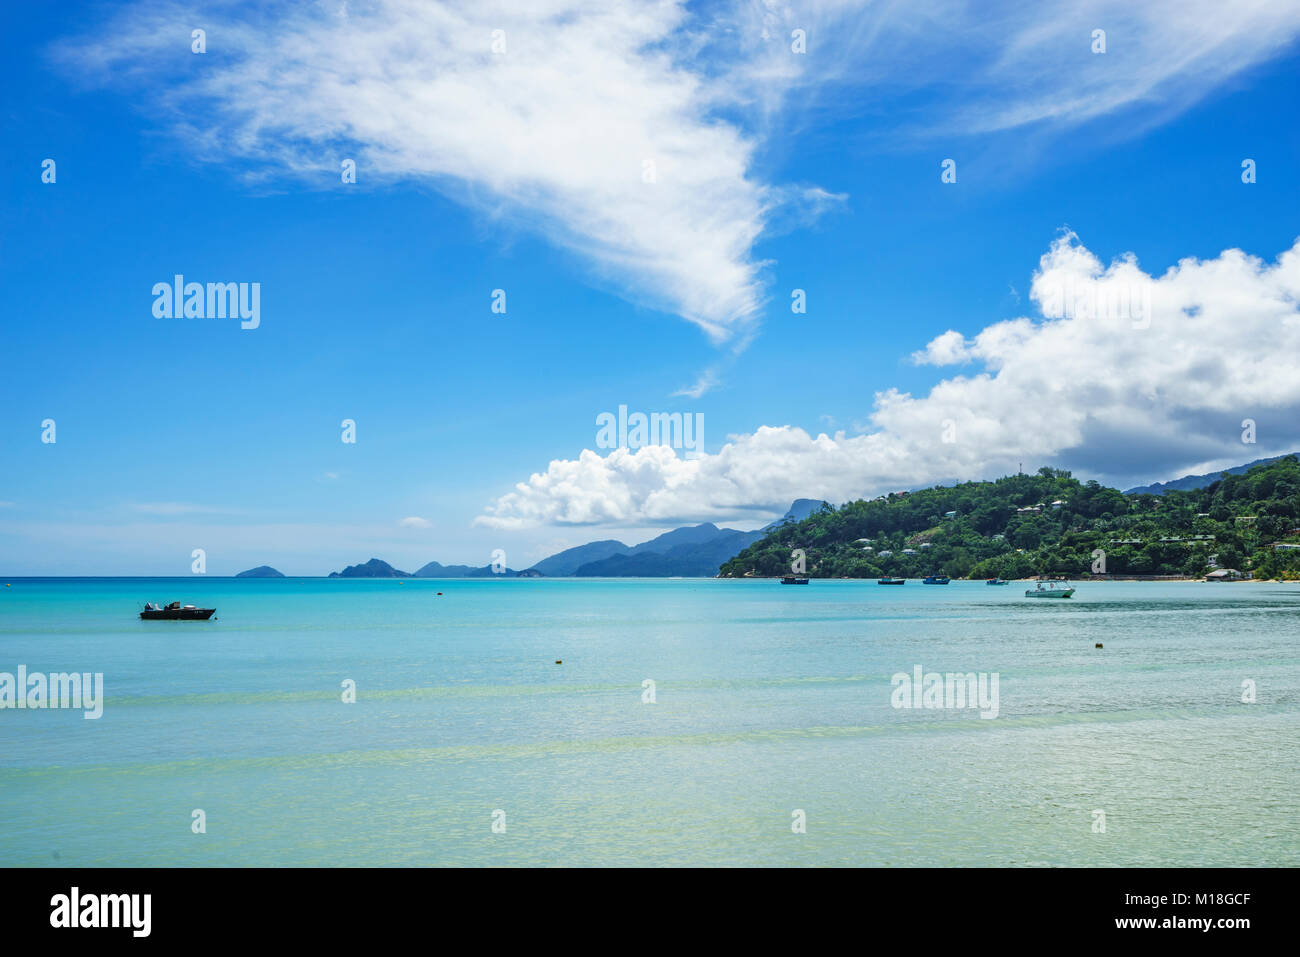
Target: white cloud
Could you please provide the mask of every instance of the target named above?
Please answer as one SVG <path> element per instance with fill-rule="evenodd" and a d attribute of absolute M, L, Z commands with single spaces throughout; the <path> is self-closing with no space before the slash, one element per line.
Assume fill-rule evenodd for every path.
<path fill-rule="evenodd" d="M 1224 4 L 1216 0 L 1084 0 L 1074 3 L 970 3 L 959 0 L 914 0 L 886 5 L 865 0 L 824 0 L 795 4 L 769 0 L 752 12 L 760 28 L 741 33 L 750 39 L 746 56 L 736 58 L 732 86 L 739 98 L 760 100 L 766 110 L 821 107 L 836 112 L 874 104 L 872 96 L 845 96 L 846 88 L 894 95 L 925 87 L 944 92 L 909 124 L 920 134 L 972 134 L 1021 129 L 1036 124 L 1063 129 L 1131 110 L 1133 115 L 1110 131 L 1118 139 L 1173 116 L 1224 86 L 1225 79 L 1283 52 L 1300 35 L 1300 5 L 1263 0 Z M 790 32 L 798 27 L 807 33 L 807 54 L 790 56 Z M 1093 30 L 1106 31 L 1106 52 L 1093 53 Z M 891 124 L 881 134 L 896 140 L 899 124 Z"/>
<path fill-rule="evenodd" d="M 722 342 L 750 324 L 764 297 L 751 249 L 773 207 L 789 201 L 823 206 L 828 198 L 817 190 L 789 191 L 768 188 L 749 173 L 755 142 L 736 125 L 713 114 L 717 92 L 708 76 L 681 63 L 693 42 L 684 3 L 669 1 L 626 3 L 561 0 L 509 3 L 460 0 L 438 3 L 379 1 L 352 7 L 283 5 L 196 16 L 183 5 L 144 4 L 119 19 L 101 35 L 86 37 L 60 51 L 68 67 L 119 80 L 161 83 L 157 95 L 193 147 L 212 158 L 244 157 L 277 165 L 325 185 L 338 184 L 341 158 L 355 158 L 359 184 L 405 179 L 422 180 L 487 213 L 523 220 L 579 254 L 633 299 L 674 311 Z M 200 21 L 208 30 L 208 51 L 202 63 L 179 41 Z M 505 53 L 493 53 L 494 30 L 504 31 Z"/>
<path fill-rule="evenodd" d="M 950 330 L 933 339 L 925 349 L 913 353 L 912 358 L 917 364 L 944 365 L 958 364 L 967 361 L 969 357 L 964 336 L 958 332 Z"/>
<path fill-rule="evenodd" d="M 682 387 L 670 394 L 675 397 L 686 397 L 697 399 L 715 387 L 719 382 L 718 375 L 715 369 L 709 368 L 700 374 L 694 384 Z"/>
<path fill-rule="evenodd" d="M 357 160 L 359 185 L 398 180 L 423 181 L 492 217 L 525 223 L 574 252 L 630 299 L 675 312 L 700 326 L 715 342 L 748 343 L 765 300 L 763 267 L 752 251 L 761 236 L 803 224 L 846 198 L 815 185 L 767 183 L 754 169 L 758 151 L 788 149 L 803 112 L 817 104 L 838 115 L 879 107 L 922 87 L 941 92 L 916 119 L 870 124 L 892 149 L 906 126 L 926 135 L 997 132 L 1037 124 L 1061 129 L 1131 108 L 1144 111 L 1137 120 L 1111 124 L 1116 137 L 1167 118 L 1293 42 L 1300 29 L 1300 5 L 1259 0 L 1223 5 L 1214 0 L 1090 0 L 1081 4 L 970 4 L 947 0 L 886 4 L 839 0 L 793 4 L 739 0 L 698 7 L 681 0 L 449 0 L 439 3 L 382 0 L 361 4 L 227 4 L 197 12 L 189 3 L 146 0 L 55 51 L 67 70 L 145 90 L 144 99 L 197 155 L 214 161 L 250 160 L 249 178 L 267 180 L 284 171 L 322 186 L 337 185 L 342 158 Z M 195 23 L 206 25 L 209 51 L 200 58 L 186 42 Z M 1091 31 L 1100 26 L 1109 31 L 1106 54 L 1091 53 Z M 791 52 L 791 30 L 807 32 L 807 53 Z M 493 53 L 494 31 L 502 31 L 506 52 Z"/>
<path fill-rule="evenodd" d="M 907 487 L 997 475 L 1047 464 L 1078 468 L 1099 476 L 1169 475 L 1238 463 L 1300 446 L 1300 382 L 1294 367 L 1300 351 L 1300 240 L 1271 264 L 1233 248 L 1210 260 L 1185 259 L 1158 277 L 1145 274 L 1131 255 L 1104 265 L 1069 233 L 1051 244 L 1032 280 L 1031 297 L 1052 318 L 1017 318 L 991 325 L 969 340 L 948 331 L 918 354 L 930 362 L 979 362 L 980 371 L 942 380 L 921 398 L 892 389 L 877 393 L 867 435 L 817 435 L 786 425 L 734 437 L 717 453 L 688 461 L 660 446 L 600 455 L 585 449 L 576 460 L 556 460 L 500 498 L 476 522 L 489 527 L 520 528 L 541 524 L 646 524 L 729 519 L 761 510 L 777 513 L 796 497 L 818 497 L 837 502 Z M 1258 446 L 1241 443 L 1242 420 L 1257 422 Z"/>
<path fill-rule="evenodd" d="M 427 519 L 417 516 L 411 516 L 401 519 L 399 523 L 400 527 L 407 528 L 426 529 L 432 527 L 432 523 Z"/>

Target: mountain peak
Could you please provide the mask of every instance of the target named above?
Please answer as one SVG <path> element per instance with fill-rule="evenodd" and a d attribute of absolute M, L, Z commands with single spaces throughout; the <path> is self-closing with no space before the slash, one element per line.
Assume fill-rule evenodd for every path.
<path fill-rule="evenodd" d="M 397 569 L 383 561 L 373 557 L 365 563 L 345 567 L 342 572 L 332 572 L 328 577 L 335 578 L 400 578 L 411 577 L 408 572 Z"/>

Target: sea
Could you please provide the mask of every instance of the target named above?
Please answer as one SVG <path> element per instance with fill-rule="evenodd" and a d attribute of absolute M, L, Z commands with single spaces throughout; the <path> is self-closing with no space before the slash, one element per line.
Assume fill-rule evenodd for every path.
<path fill-rule="evenodd" d="M 1300 583 L 1081 582 L 1070 600 L 1026 599 L 1024 583 L 879 586 L 873 581 L 818 580 L 786 587 L 773 580 L 652 579 L 252 580 L 194 576 L 182 579 L 0 579 L 0 673 L 103 675 L 99 718 L 82 709 L 0 707 L 0 857 L 7 866 L 1219 866 L 1300 865 Z M 216 607 L 213 621 L 140 621 L 144 601 Z"/>

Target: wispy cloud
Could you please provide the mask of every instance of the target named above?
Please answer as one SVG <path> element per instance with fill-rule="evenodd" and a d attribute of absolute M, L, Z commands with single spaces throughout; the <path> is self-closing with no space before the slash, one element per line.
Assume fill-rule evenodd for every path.
<path fill-rule="evenodd" d="M 683 387 L 670 394 L 674 397 L 686 397 L 698 399 L 716 386 L 719 382 L 718 374 L 715 369 L 711 368 L 701 373 L 697 379 L 692 385 Z"/>
<path fill-rule="evenodd" d="M 600 281 L 611 283 L 630 299 L 676 313 L 701 327 L 713 341 L 744 348 L 765 300 L 764 265 L 753 253 L 760 237 L 799 226 L 846 199 L 816 185 L 781 185 L 756 172 L 756 154 L 782 148 L 804 112 L 820 109 L 838 115 L 874 110 L 918 89 L 933 91 L 925 109 L 878 125 L 882 139 L 895 143 L 906 130 L 921 135 L 977 134 L 1039 126 L 1062 129 L 1132 109 L 1142 115 L 1114 126 L 1121 133 L 1169 117 L 1293 42 L 1300 28 L 1300 6 L 1259 0 L 1223 5 L 1214 0 L 1095 0 L 1067 5 L 916 0 L 900 4 L 834 0 L 795 4 L 738 0 L 696 7 L 679 0 L 578 0 L 406 2 L 383 0 L 359 4 L 231 3 L 201 10 L 182 2 L 144 0 L 54 50 L 65 70 L 127 88 L 201 158 L 237 162 L 251 180 L 288 175 L 325 186 L 338 183 L 341 159 L 356 159 L 359 183 L 421 181 L 492 217 L 525 224 L 580 255 Z M 208 32 L 208 50 L 200 65 L 183 40 L 199 22 Z M 1107 30 L 1106 54 L 1092 53 L 1094 29 Z M 796 29 L 804 35 L 804 52 L 793 50 Z"/>
<path fill-rule="evenodd" d="M 399 526 L 404 528 L 425 529 L 432 527 L 432 523 L 428 520 L 422 517 L 416 516 L 410 516 L 400 519 Z"/>
<path fill-rule="evenodd" d="M 671 0 L 627 3 L 555 0 L 513 4 L 460 0 L 438 4 L 379 1 L 352 6 L 232 5 L 196 15 L 187 5 L 148 3 L 133 7 L 107 27 L 59 49 L 64 65 L 107 81 L 133 84 L 163 110 L 188 143 L 210 159 L 251 159 L 255 175 L 282 169 L 324 184 L 337 183 L 342 158 L 356 159 L 360 184 L 406 179 L 423 181 L 496 217 L 514 217 L 580 254 L 601 278 L 617 284 L 630 298 L 678 313 L 723 342 L 752 321 L 763 300 L 760 267 L 750 252 L 772 208 L 802 196 L 771 189 L 750 172 L 755 143 L 738 125 L 715 116 L 716 89 L 707 74 L 682 62 L 693 42 L 686 5 Z M 176 40 L 201 21 L 208 28 L 208 53 L 201 68 Z"/>

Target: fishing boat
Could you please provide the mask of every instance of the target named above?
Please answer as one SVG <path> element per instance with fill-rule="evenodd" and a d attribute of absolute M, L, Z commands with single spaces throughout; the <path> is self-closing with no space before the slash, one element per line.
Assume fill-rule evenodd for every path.
<path fill-rule="evenodd" d="M 942 585 L 948 585 L 950 580 L 947 576 L 929 576 L 923 579 L 923 584 Z"/>
<path fill-rule="evenodd" d="M 986 580 L 985 584 L 995 586 L 1004 585 L 1008 585 L 1009 581 L 998 578 Z"/>
<path fill-rule="evenodd" d="M 889 578 L 888 577 L 879 579 L 877 583 L 880 585 L 904 585 L 907 579 L 901 578 Z"/>
<path fill-rule="evenodd" d="M 1031 598 L 1070 598 L 1076 590 L 1072 587 L 1057 587 L 1065 584 L 1061 582 L 1051 581 L 1046 583 L 1039 582 L 1035 588 L 1026 590 L 1025 596 Z"/>
<path fill-rule="evenodd" d="M 788 585 L 806 585 L 809 583 L 809 579 L 805 577 L 801 578 L 792 576 L 786 576 L 781 579 L 781 584 Z"/>
<path fill-rule="evenodd" d="M 164 607 L 160 607 L 151 602 L 147 602 L 139 617 L 144 620 L 208 620 L 215 612 L 215 608 L 198 608 L 193 605 L 182 605 L 178 602 L 173 602 Z"/>

